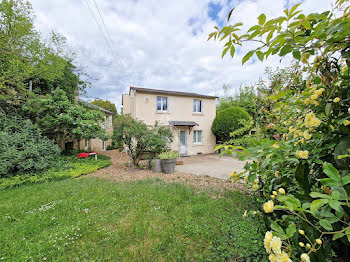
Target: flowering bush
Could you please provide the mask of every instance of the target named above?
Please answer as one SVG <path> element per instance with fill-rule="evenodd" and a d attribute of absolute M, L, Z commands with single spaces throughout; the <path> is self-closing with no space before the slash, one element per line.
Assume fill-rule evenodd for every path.
<path fill-rule="evenodd" d="M 349 1 L 337 0 L 334 11 L 305 15 L 297 11 L 298 5 L 284 11 L 285 15 L 268 21 L 263 13 L 258 18 L 259 24 L 254 26 L 241 36 L 237 35 L 241 23 L 227 26 L 210 34 L 209 38 L 228 39 L 223 54 L 230 50 L 232 57 L 236 46 L 248 41 L 257 41 L 260 45 L 243 57 L 242 62 L 246 62 L 255 54 L 261 61 L 271 55 L 285 56 L 291 52 L 298 64 L 296 74 L 303 79 L 298 83 L 282 82 L 281 85 L 270 87 L 267 93 L 259 98 L 267 104 L 263 119 L 269 126 L 273 126 L 275 140 L 265 138 L 256 146 L 240 152 L 242 160 L 248 158 L 252 160 L 245 165 L 246 173 L 230 175 L 234 181 L 243 179 L 255 189 L 260 195 L 267 225 L 271 230 L 266 233 L 264 243 L 270 261 L 289 261 L 293 260 L 310 261 L 345 261 L 349 257 L 350 235 L 349 213 L 350 207 L 350 176 L 349 171 L 350 125 L 350 79 L 349 75 L 350 55 L 349 39 L 350 31 Z M 234 153 L 235 146 L 223 146 L 227 152 Z"/>

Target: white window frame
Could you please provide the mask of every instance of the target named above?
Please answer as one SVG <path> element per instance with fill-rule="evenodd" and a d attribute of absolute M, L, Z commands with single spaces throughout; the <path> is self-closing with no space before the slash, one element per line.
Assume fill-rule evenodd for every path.
<path fill-rule="evenodd" d="M 193 113 L 203 113 L 203 101 L 199 99 L 193 99 Z"/>
<path fill-rule="evenodd" d="M 168 97 L 161 96 L 157 96 L 156 99 L 156 111 L 159 112 L 168 112 L 169 110 L 169 108 Z M 160 105 L 161 109 L 158 109 L 158 99 L 160 99 Z M 164 110 L 164 105 L 166 105 L 166 110 Z M 165 102 L 166 100 L 166 104 Z"/>
<path fill-rule="evenodd" d="M 87 139 L 85 139 L 85 150 L 88 150 L 89 146 L 89 140 Z"/>
<path fill-rule="evenodd" d="M 193 143 L 196 144 L 203 144 L 203 130 L 194 130 L 193 133 Z M 201 141 L 198 140 L 198 133 L 201 132 Z"/>

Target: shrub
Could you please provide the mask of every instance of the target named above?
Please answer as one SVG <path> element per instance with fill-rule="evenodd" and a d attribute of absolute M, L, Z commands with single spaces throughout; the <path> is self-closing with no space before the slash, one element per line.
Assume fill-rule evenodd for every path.
<path fill-rule="evenodd" d="M 42 135 L 41 130 L 35 126 L 33 124 L 30 120 L 17 116 L 1 113 L 0 114 L 0 164 L 0 177 L 12 176 L 18 173 L 39 172 L 47 169 L 54 165 L 56 159 L 59 155 L 60 151 L 57 145 Z"/>
<path fill-rule="evenodd" d="M 230 138 L 230 133 L 234 131 L 243 127 L 245 125 L 241 122 L 243 121 L 250 121 L 250 117 L 246 110 L 240 107 L 237 107 L 233 106 L 231 107 L 226 109 L 220 112 L 215 118 L 212 125 L 212 131 L 215 136 L 216 136 L 217 140 L 218 141 L 225 142 L 229 140 Z"/>
<path fill-rule="evenodd" d="M 169 159 L 173 159 L 179 157 L 179 153 L 176 151 L 166 151 L 168 152 L 164 152 L 160 154 L 159 155 L 159 159 L 164 159 L 162 160 Z"/>
<path fill-rule="evenodd" d="M 350 209 L 350 176 L 349 159 L 350 109 L 349 68 L 350 64 L 349 47 L 349 1 L 337 0 L 332 10 L 322 13 L 302 14 L 297 8 L 299 4 L 284 12 L 283 16 L 267 21 L 264 13 L 258 17 L 259 25 L 255 25 L 246 33 L 237 36 L 238 28 L 241 24 L 230 25 L 213 33 L 211 37 L 228 40 L 224 54 L 231 48 L 232 57 L 235 46 L 247 41 L 267 41 L 248 53 L 242 58 L 242 63 L 247 62 L 255 53 L 260 60 L 276 54 L 283 57 L 291 53 L 299 65 L 291 75 L 292 82 L 285 78 L 276 85 L 273 80 L 268 89 L 260 97 L 265 103 L 261 117 L 262 123 L 268 123 L 268 128 L 274 132 L 274 141 L 265 139 L 257 146 L 246 151 L 251 161 L 245 165 L 246 171 L 240 174 L 234 172 L 230 175 L 234 181 L 243 179 L 259 193 L 268 230 L 265 234 L 265 248 L 270 261 L 348 261 L 350 256 L 350 227 L 349 223 Z M 231 151 L 234 146 L 225 146 Z M 231 31 L 236 35 L 231 38 Z"/>

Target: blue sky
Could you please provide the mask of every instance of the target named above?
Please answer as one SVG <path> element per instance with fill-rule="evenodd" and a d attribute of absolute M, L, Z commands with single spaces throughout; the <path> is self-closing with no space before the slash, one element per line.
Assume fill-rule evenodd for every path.
<path fill-rule="evenodd" d="M 222 94 L 222 84 L 230 84 L 234 90 L 242 84 L 249 84 L 257 82 L 259 78 L 264 76 L 265 66 L 275 67 L 288 65 L 292 61 L 288 58 L 281 61 L 278 57 L 272 58 L 263 63 L 254 59 L 242 67 L 241 62 L 242 56 L 255 46 L 251 44 L 243 46 L 239 51 L 234 59 L 229 57 L 221 58 L 224 42 L 217 42 L 207 41 L 208 35 L 216 24 L 220 26 L 225 25 L 228 12 L 235 7 L 230 23 L 242 21 L 244 30 L 255 24 L 259 15 L 265 13 L 268 19 L 281 15 L 285 6 L 292 6 L 301 0 L 264 0 L 183 0 L 171 1 L 157 0 L 153 1 L 141 0 L 136 1 L 124 0 L 95 0 L 99 8 L 112 39 L 110 44 L 122 60 L 123 64 L 133 86 L 139 86 L 149 88 L 189 91 L 214 95 Z M 75 51 L 78 65 L 81 65 L 92 78 L 93 87 L 87 90 L 88 95 L 87 99 L 99 98 L 112 100 L 120 109 L 121 103 L 121 94 L 127 92 L 130 85 L 122 70 L 102 36 L 90 12 L 85 0 L 62 0 L 58 1 L 36 0 L 30 0 L 36 14 L 35 24 L 44 37 L 52 30 L 66 36 L 68 45 Z M 307 13 L 329 9 L 333 1 L 327 0 L 305 0 L 300 8 Z M 95 6 L 93 0 L 86 0 L 98 20 L 99 25 L 103 28 L 102 20 L 98 17 L 98 11 Z M 108 37 L 105 30 L 104 35 Z"/>

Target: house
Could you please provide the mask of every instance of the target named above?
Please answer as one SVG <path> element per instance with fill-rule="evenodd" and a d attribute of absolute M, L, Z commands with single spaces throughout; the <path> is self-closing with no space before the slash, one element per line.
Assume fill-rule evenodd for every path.
<path fill-rule="evenodd" d="M 104 151 L 112 144 L 112 140 L 111 138 L 106 141 L 104 141 L 98 138 L 94 138 L 92 139 L 86 139 L 67 143 L 65 147 L 67 149 L 77 149 L 93 151 L 99 152 Z M 113 135 L 113 127 L 112 122 L 114 113 L 111 112 L 105 109 L 87 102 L 78 98 L 77 97 L 77 102 L 84 106 L 94 110 L 98 110 L 102 112 L 104 115 L 104 120 L 102 124 L 101 122 L 101 126 L 106 130 L 109 135 Z"/>
<path fill-rule="evenodd" d="M 189 155 L 213 153 L 216 142 L 216 139 L 211 130 L 211 126 L 216 114 L 216 97 L 212 96 L 193 93 L 163 90 L 135 87 L 130 87 L 129 94 L 123 94 L 122 98 L 123 114 L 130 114 L 133 118 L 144 121 L 149 126 L 154 125 L 156 121 L 160 124 L 170 126 L 174 134 L 174 139 L 170 146 L 171 150 L 179 151 L 180 155 Z"/>

